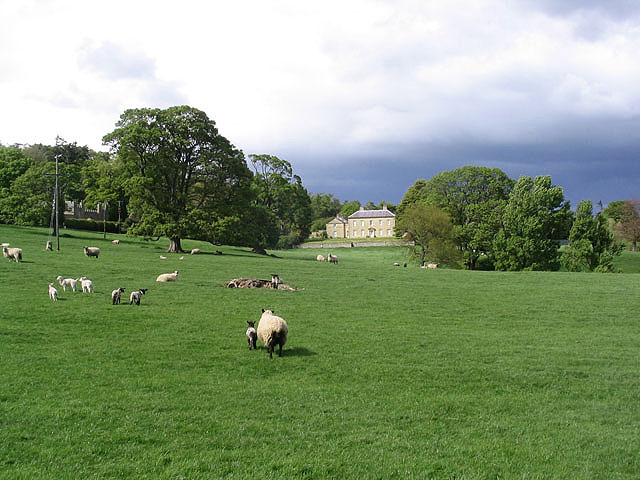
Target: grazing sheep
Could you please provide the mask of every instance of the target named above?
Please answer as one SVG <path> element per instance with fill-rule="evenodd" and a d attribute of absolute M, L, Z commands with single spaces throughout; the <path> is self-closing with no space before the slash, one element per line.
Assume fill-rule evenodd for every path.
<path fill-rule="evenodd" d="M 400 263 L 398 262 L 394 262 L 394 264 L 393 265 L 397 267 L 401 266 L 400 265 Z"/>
<path fill-rule="evenodd" d="M 159 275 L 156 280 L 158 282 L 167 282 L 178 281 L 178 270 L 177 270 L 172 273 L 167 273 Z"/>
<path fill-rule="evenodd" d="M 53 301 L 57 301 L 58 297 L 58 292 L 56 288 L 54 287 L 53 283 L 49 283 L 48 286 L 48 290 L 49 298 Z"/>
<path fill-rule="evenodd" d="M 57 276 L 56 279 L 63 288 L 63 291 L 66 292 L 66 286 L 70 286 L 73 292 L 77 292 L 77 279 L 70 278 L 66 278 L 66 279 L 61 276 Z"/>
<path fill-rule="evenodd" d="M 316 260 L 319 262 L 325 262 L 325 258 L 324 256 L 319 254 L 318 256 L 317 254 Z"/>
<path fill-rule="evenodd" d="M 121 295 L 125 290 L 124 286 L 119 288 L 111 292 L 112 300 L 112 305 L 120 304 L 121 300 Z"/>
<path fill-rule="evenodd" d="M 248 342 L 249 348 L 249 350 L 254 349 L 256 349 L 257 332 L 255 328 L 255 322 L 253 321 L 247 321 L 248 327 L 246 331 L 246 337 Z"/>
<path fill-rule="evenodd" d="M 18 262 L 22 260 L 22 254 L 23 252 L 21 248 L 10 248 L 6 246 L 2 248 L 3 256 L 8 259 L 13 260 L 12 259 Z"/>
<path fill-rule="evenodd" d="M 142 288 L 140 290 L 134 291 L 130 294 L 130 305 L 134 303 L 139 306 L 141 300 L 141 296 L 145 294 L 148 289 Z"/>
<path fill-rule="evenodd" d="M 338 264 L 338 258 L 337 256 L 330 253 L 329 253 L 327 257 L 327 261 L 330 263 Z"/>
<path fill-rule="evenodd" d="M 47 241 L 45 247 L 45 251 L 52 251 L 52 243 L 51 241 Z"/>
<path fill-rule="evenodd" d="M 257 336 L 264 344 L 267 347 L 270 358 L 271 358 L 276 345 L 279 345 L 279 351 L 278 355 L 282 357 L 282 348 L 287 339 L 288 331 L 288 326 L 285 320 L 278 316 L 275 316 L 271 310 L 262 309 L 262 315 L 259 322 L 257 330 Z"/>
<path fill-rule="evenodd" d="M 427 264 L 427 268 L 430 269 L 436 269 L 438 268 L 438 264 L 436 264 L 430 263 L 432 264 Z"/>
<path fill-rule="evenodd" d="M 89 257 L 94 257 L 97 259 L 100 253 L 100 249 L 97 247 L 91 247 L 85 246 L 84 249 L 84 254 Z"/>
<path fill-rule="evenodd" d="M 200 253 L 200 249 L 199 248 L 195 248 L 193 249 L 192 249 L 190 253 L 193 255 L 195 254 L 199 254 Z"/>
<path fill-rule="evenodd" d="M 164 260 L 168 258 L 167 257 L 162 255 L 160 255 L 159 258 Z"/>
<path fill-rule="evenodd" d="M 82 293 L 93 293 L 94 290 L 92 281 L 86 278 L 86 277 L 82 277 L 77 280 L 81 282 Z"/>
<path fill-rule="evenodd" d="M 112 244 L 118 245 L 120 242 L 120 240 L 118 239 L 114 239 L 113 241 L 112 239 Z"/>

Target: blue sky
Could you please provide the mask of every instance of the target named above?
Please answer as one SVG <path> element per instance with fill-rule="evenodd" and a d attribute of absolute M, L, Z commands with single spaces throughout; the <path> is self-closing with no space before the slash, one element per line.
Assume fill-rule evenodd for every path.
<path fill-rule="evenodd" d="M 288 160 L 311 192 L 332 193 L 342 200 L 399 202 L 407 188 L 417 180 L 466 165 L 497 167 L 516 179 L 521 175 L 550 175 L 574 207 L 580 199 L 606 202 L 639 196 L 640 133 L 640 1 L 540 0 L 489 1 L 371 0 L 307 2 L 292 0 L 184 1 L 180 3 L 165 1 L 0 0 L 3 27 L 0 31 L 0 142 L 5 145 L 17 143 L 54 143 L 56 135 L 102 151 L 101 137 L 110 132 L 124 109 L 186 104 L 205 111 L 226 137 L 246 154 L 267 153 Z"/>

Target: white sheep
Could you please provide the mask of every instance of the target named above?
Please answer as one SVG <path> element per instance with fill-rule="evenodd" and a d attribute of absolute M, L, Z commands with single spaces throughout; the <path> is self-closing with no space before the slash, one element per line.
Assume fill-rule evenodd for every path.
<path fill-rule="evenodd" d="M 319 254 L 318 256 L 317 254 L 316 260 L 319 262 L 325 262 L 325 258 L 324 256 Z"/>
<path fill-rule="evenodd" d="M 199 254 L 200 253 L 200 249 L 199 248 L 195 248 L 193 249 L 192 249 L 190 253 L 193 255 L 195 254 Z"/>
<path fill-rule="evenodd" d="M 249 348 L 249 350 L 258 348 L 256 347 L 257 333 L 255 327 L 255 322 L 253 321 L 247 321 L 248 327 L 246 331 L 246 337 L 248 342 Z"/>
<path fill-rule="evenodd" d="M 139 306 L 141 300 L 141 296 L 145 294 L 148 289 L 143 288 L 139 289 L 139 290 L 131 292 L 130 297 L 130 305 L 134 303 Z"/>
<path fill-rule="evenodd" d="M 84 252 L 86 256 L 90 257 L 94 257 L 98 258 L 98 257 L 100 253 L 100 249 L 97 247 L 92 247 L 84 246 Z"/>
<path fill-rule="evenodd" d="M 178 281 L 178 270 L 177 270 L 172 273 L 169 273 L 161 274 L 157 277 L 156 281 L 159 282 L 167 282 Z"/>
<path fill-rule="evenodd" d="M 437 264 L 429 263 L 431 264 L 423 265 L 422 268 L 433 269 L 437 269 L 439 265 Z"/>
<path fill-rule="evenodd" d="M 58 292 L 56 288 L 54 287 L 53 283 L 49 283 L 48 286 L 48 292 L 49 298 L 53 301 L 57 301 L 58 297 Z"/>
<path fill-rule="evenodd" d="M 330 263 L 338 264 L 338 258 L 337 256 L 330 253 L 329 253 L 327 257 L 327 261 Z"/>
<path fill-rule="evenodd" d="M 73 292 L 77 292 L 77 279 L 70 278 L 66 278 L 66 279 L 59 275 L 55 278 L 63 288 L 63 291 L 66 292 L 66 286 L 70 286 Z"/>
<path fill-rule="evenodd" d="M 288 334 L 288 326 L 285 320 L 278 316 L 274 315 L 271 310 L 262 309 L 262 315 L 259 322 L 257 330 L 257 336 L 263 343 L 267 347 L 270 358 L 271 358 L 276 345 L 279 345 L 279 356 L 282 356 L 282 348 L 286 342 Z"/>
<path fill-rule="evenodd" d="M 9 247 L 4 246 L 2 249 L 3 255 L 6 258 L 15 260 L 17 262 L 21 261 L 23 252 L 21 248 L 17 248 Z"/>
<path fill-rule="evenodd" d="M 52 242 L 51 241 L 47 241 L 45 245 L 45 251 L 51 251 L 53 250 L 52 246 Z"/>
<path fill-rule="evenodd" d="M 120 242 L 120 240 L 118 239 L 114 239 L 113 241 L 112 239 L 112 244 L 118 245 Z"/>
<path fill-rule="evenodd" d="M 93 293 L 94 290 L 92 281 L 88 279 L 85 277 L 80 277 L 80 278 L 76 280 L 81 282 L 82 293 Z"/>
<path fill-rule="evenodd" d="M 124 286 L 119 288 L 111 292 L 112 300 L 112 305 L 120 304 L 121 300 L 121 295 L 125 290 Z"/>

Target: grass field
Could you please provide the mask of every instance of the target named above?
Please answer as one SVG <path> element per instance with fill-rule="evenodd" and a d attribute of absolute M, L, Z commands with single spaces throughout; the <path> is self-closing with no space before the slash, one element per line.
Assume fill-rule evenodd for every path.
<path fill-rule="evenodd" d="M 202 256 L 164 254 L 168 242 L 146 242 L 123 237 L 116 247 L 95 233 L 71 231 L 61 238 L 61 251 L 45 252 L 46 229 L 0 226 L 0 241 L 24 248 L 24 263 L 0 261 L 0 479 L 95 479 L 100 478 L 359 479 L 494 478 L 637 479 L 640 475 L 640 303 L 638 274 L 502 273 L 392 267 L 393 261 L 405 261 L 403 247 L 340 249 L 338 266 L 314 261 L 319 250 L 293 250 L 262 257 L 241 248 L 219 247 L 185 239 L 183 248 L 201 247 Z M 244 335 L 247 320 L 258 320 L 261 308 L 271 308 L 289 322 L 289 338 L 282 356 L 270 360 L 264 348 L 249 352 Z M 224 282 L 241 275 L 267 278 L 276 272 L 299 292 L 227 289 Z M 58 275 L 93 279 L 95 294 L 61 292 L 58 303 L 47 298 L 47 284 Z M 149 287 L 141 306 L 111 305 L 110 292 L 121 285 L 128 290 Z M 639 254 L 626 253 L 619 266 L 637 273 Z M 180 270 L 178 283 L 155 284 L 157 274 Z M 101 247 L 99 260 L 82 255 L 84 244 Z M 220 249 L 223 256 L 205 254 Z"/>

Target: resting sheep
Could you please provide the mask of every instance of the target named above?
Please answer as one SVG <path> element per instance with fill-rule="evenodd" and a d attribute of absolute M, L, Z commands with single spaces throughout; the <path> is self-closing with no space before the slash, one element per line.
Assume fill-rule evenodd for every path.
<path fill-rule="evenodd" d="M 100 249 L 97 247 L 91 247 L 85 246 L 84 249 L 84 254 L 89 257 L 93 257 L 98 258 L 98 257 L 100 253 Z"/>
<path fill-rule="evenodd" d="M 178 272 L 177 270 L 172 273 L 169 273 L 161 274 L 157 277 L 156 281 L 159 282 L 167 282 L 178 281 Z"/>
<path fill-rule="evenodd" d="M 199 254 L 200 253 L 200 249 L 199 248 L 195 248 L 193 249 L 192 249 L 190 253 L 193 255 L 195 254 Z"/>
<path fill-rule="evenodd" d="M 438 264 L 435 264 L 431 263 L 424 266 L 424 264 L 422 268 L 435 269 L 439 268 L 438 267 Z"/>
<path fill-rule="evenodd" d="M 264 344 L 267 347 L 270 358 L 271 358 L 276 345 L 279 345 L 279 351 L 278 355 L 282 357 L 282 347 L 286 342 L 288 334 L 288 326 L 285 320 L 278 316 L 275 316 L 271 310 L 262 309 L 262 315 L 259 322 L 257 330 L 257 336 Z"/>
<path fill-rule="evenodd" d="M 338 264 L 338 258 L 337 256 L 330 253 L 329 253 L 327 257 L 327 261 L 330 263 Z"/>
<path fill-rule="evenodd" d="M 319 254 L 318 256 L 317 254 L 316 260 L 319 262 L 325 262 L 325 258 L 324 256 Z"/>
<path fill-rule="evenodd" d="M 22 260 L 22 254 L 23 252 L 21 248 L 6 247 L 6 246 L 2 248 L 3 256 L 11 260 L 16 260 L 14 261 L 18 262 Z"/>
<path fill-rule="evenodd" d="M 48 286 L 48 290 L 49 298 L 54 301 L 57 301 L 58 297 L 58 292 L 56 288 L 54 287 L 53 283 L 49 283 Z"/>
<path fill-rule="evenodd" d="M 73 292 L 77 292 L 77 279 L 70 278 L 66 278 L 66 279 L 61 276 L 57 276 L 56 279 L 63 288 L 63 291 L 67 292 L 66 291 L 66 286 L 70 286 Z"/>
<path fill-rule="evenodd" d="M 257 333 L 255 327 L 255 322 L 253 321 L 247 321 L 248 327 L 246 331 L 246 337 L 248 342 L 249 348 L 249 350 L 258 348 L 256 347 Z"/>
<path fill-rule="evenodd" d="M 133 291 L 130 295 L 130 305 L 134 303 L 139 306 L 140 305 L 141 297 L 142 295 L 146 294 L 147 289 L 143 288 L 140 289 L 136 291 Z"/>
<path fill-rule="evenodd" d="M 112 300 L 112 305 L 120 304 L 121 300 L 121 295 L 125 290 L 124 286 L 119 288 L 111 292 Z"/>

